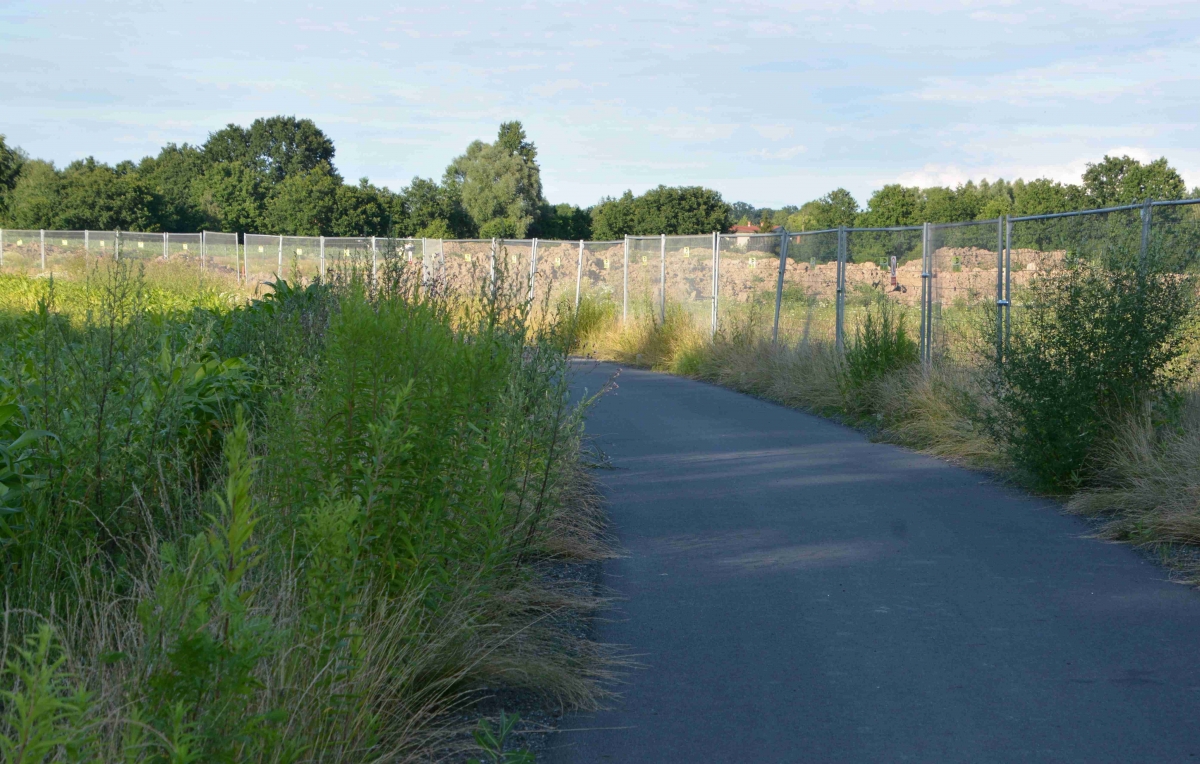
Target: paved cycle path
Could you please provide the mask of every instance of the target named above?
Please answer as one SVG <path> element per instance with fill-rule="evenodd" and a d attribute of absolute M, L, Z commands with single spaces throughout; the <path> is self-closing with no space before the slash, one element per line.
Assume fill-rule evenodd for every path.
<path fill-rule="evenodd" d="M 882 444 L 826 420 L 694 381 L 626 368 L 588 417 L 588 428 L 616 467 L 602 473 L 615 530 L 628 555 L 605 565 L 605 582 L 624 598 L 612 618 L 598 624 L 598 639 L 627 646 L 646 667 L 630 674 L 611 710 L 566 718 L 544 759 L 559 764 L 594 762 L 1200 762 L 1200 594 L 1164 580 L 1164 571 L 1128 548 L 1084 537 L 1088 528 L 1053 505 L 931 458 Z M 575 388 L 597 391 L 616 367 L 579 362 Z"/>

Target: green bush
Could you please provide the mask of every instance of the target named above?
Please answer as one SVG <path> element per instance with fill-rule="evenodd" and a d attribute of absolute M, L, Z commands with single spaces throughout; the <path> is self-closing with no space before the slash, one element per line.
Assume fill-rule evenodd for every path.
<path fill-rule="evenodd" d="M 1070 490 L 1084 483 L 1092 471 L 1090 461 L 1098 446 L 1111 441 L 1115 424 L 1125 415 L 1161 400 L 1190 374 L 1191 364 L 1185 357 L 1194 333 L 1195 279 L 1152 269 L 1140 269 L 1127 258 L 1115 258 L 1108 264 L 1071 259 L 1034 280 L 1014 308 L 1009 342 L 994 377 L 995 410 L 987 420 L 1015 464 L 1025 469 L 1039 488 L 1052 491 Z"/>
<path fill-rule="evenodd" d="M 887 375 L 918 362 L 919 354 L 917 343 L 909 334 L 905 315 L 899 307 L 887 299 L 876 299 L 867 309 L 846 352 L 839 382 L 847 402 L 847 408 L 853 413 L 869 413 L 872 407 L 873 384 Z"/>

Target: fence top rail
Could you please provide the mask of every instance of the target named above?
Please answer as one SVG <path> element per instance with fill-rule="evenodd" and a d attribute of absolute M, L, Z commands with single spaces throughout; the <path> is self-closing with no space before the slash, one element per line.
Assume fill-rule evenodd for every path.
<path fill-rule="evenodd" d="M 1167 206 L 1178 206 L 1200 204 L 1200 198 L 1192 198 L 1190 199 L 1174 200 L 1152 201 L 1151 204 L 1152 207 Z"/>
<path fill-rule="evenodd" d="M 954 228 L 971 226 L 994 225 L 998 225 L 1004 218 L 992 218 L 992 219 L 965 221 L 946 223 L 929 223 L 931 229 Z"/>
<path fill-rule="evenodd" d="M 922 225 L 910 225 L 908 226 L 870 227 L 846 227 L 844 230 L 848 232 L 890 232 L 920 230 L 924 229 Z"/>
<path fill-rule="evenodd" d="M 841 229 L 837 228 L 829 228 L 827 229 L 822 229 L 810 231 L 786 231 L 786 235 L 791 236 L 804 236 L 833 233 L 837 233 Z"/>
<path fill-rule="evenodd" d="M 1144 206 L 1142 203 L 1134 204 L 1059 213 L 1051 213 L 1036 215 L 1012 217 L 1008 218 L 1009 222 L 1018 222 L 1071 217 L 1096 214 L 1139 209 Z"/>

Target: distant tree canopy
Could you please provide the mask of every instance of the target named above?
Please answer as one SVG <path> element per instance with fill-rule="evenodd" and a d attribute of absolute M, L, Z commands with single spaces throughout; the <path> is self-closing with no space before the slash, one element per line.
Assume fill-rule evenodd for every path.
<path fill-rule="evenodd" d="M 698 186 L 684 187 L 659 186 L 636 198 L 629 190 L 618 199 L 606 198 L 592 209 L 592 232 L 594 237 L 601 240 L 618 239 L 626 235 L 683 234 L 698 234 L 727 230 L 733 221 L 731 208 L 716 191 Z"/>
<path fill-rule="evenodd" d="M 202 146 L 166 144 L 157 156 L 111 166 L 87 158 L 60 170 L 49 162 L 29 159 L 0 136 L 0 225 L 7 227 L 68 229 L 110 229 L 189 232 L 205 229 L 302 235 L 385 235 L 445 238 L 473 236 L 591 238 L 591 221 L 587 211 L 570 205 L 552 205 L 543 198 L 536 148 L 518 121 L 503 123 L 493 144 L 476 141 L 448 167 L 442 182 L 417 178 L 397 193 L 364 180 L 346 184 L 334 165 L 335 145 L 311 120 L 278 116 L 254 121 L 248 129 L 232 124 L 212 133 Z"/>
<path fill-rule="evenodd" d="M 205 229 L 299 235 L 540 238 L 549 239 L 618 239 L 626 235 L 699 234 L 726 230 L 736 222 L 766 231 L 782 226 L 797 232 L 849 226 L 874 227 L 989 219 L 1004 215 L 1031 215 L 1137 203 L 1145 199 L 1179 199 L 1190 195 L 1180 174 L 1163 158 L 1144 164 L 1126 155 L 1088 164 L 1079 184 L 1065 184 L 1047 179 L 967 182 L 952 188 L 884 185 L 862 207 L 844 187 L 797 207 L 760 208 L 744 202 L 726 203 L 717 191 L 697 186 L 654 188 L 637 197 L 629 191 L 585 209 L 544 199 L 537 150 L 519 121 L 501 123 L 494 142 L 475 141 L 447 167 L 442 180 L 415 178 L 397 193 L 366 180 L 347 184 L 335 168 L 335 144 L 311 120 L 277 116 L 253 121 L 248 129 L 232 124 L 212 133 L 202 146 L 168 144 L 155 156 L 109 166 L 87 157 L 58 170 L 51 162 L 31 158 L 0 135 L 0 226 L 14 228 L 129 230 L 188 232 Z"/>
<path fill-rule="evenodd" d="M 730 206 L 737 218 L 766 229 L 763 220 L 796 231 L 812 231 L 842 226 L 881 227 L 991 219 L 1004 215 L 1033 215 L 1139 203 L 1146 199 L 1169 200 L 1187 198 L 1189 194 L 1181 175 L 1163 158 L 1144 164 L 1128 156 L 1115 157 L 1105 156 L 1100 162 L 1088 164 L 1079 184 L 1065 184 L 1047 179 L 1004 181 L 969 181 L 956 187 L 920 187 L 889 184 L 875 191 L 862 210 L 848 190 L 839 188 L 818 199 L 806 203 L 780 220 L 788 209 L 756 208 L 740 201 Z M 1189 195 L 1200 196 L 1200 189 L 1195 189 Z"/>

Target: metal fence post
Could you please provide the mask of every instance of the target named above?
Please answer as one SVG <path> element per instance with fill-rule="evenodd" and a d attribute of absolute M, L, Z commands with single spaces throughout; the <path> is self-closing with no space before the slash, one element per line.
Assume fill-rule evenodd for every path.
<path fill-rule="evenodd" d="M 710 336 L 714 339 L 718 326 L 719 299 L 718 294 L 719 289 L 720 243 L 720 232 L 713 231 L 712 253 L 712 296 L 711 317 Z"/>
<path fill-rule="evenodd" d="M 1002 360 L 1003 348 L 1003 316 L 1007 304 L 1004 297 L 1005 227 L 1007 216 L 1002 216 L 998 220 L 997 272 L 996 291 L 996 357 L 998 362 Z"/>
<path fill-rule="evenodd" d="M 201 234 L 201 270 L 203 271 L 206 266 L 206 231 L 202 229 Z"/>
<path fill-rule="evenodd" d="M 3 264 L 3 230 L 4 229 L 0 228 L 0 266 L 4 265 Z"/>
<path fill-rule="evenodd" d="M 531 247 L 531 257 L 529 279 L 528 301 L 532 304 L 535 298 L 535 281 L 538 250 L 538 238 L 533 237 Z"/>
<path fill-rule="evenodd" d="M 282 252 L 283 236 L 280 234 L 278 244 L 278 252 L 277 277 L 282 277 L 282 273 L 283 269 L 282 264 Z"/>
<path fill-rule="evenodd" d="M 320 276 L 324 279 L 326 275 L 325 252 L 325 236 L 319 236 L 319 260 Z"/>
<path fill-rule="evenodd" d="M 665 324 L 666 294 L 665 244 L 666 235 L 661 233 L 660 238 L 660 321 Z"/>
<path fill-rule="evenodd" d="M 623 325 L 627 320 L 628 296 L 628 276 L 629 236 L 627 233 L 624 237 L 623 260 L 623 268 L 622 321 Z"/>
<path fill-rule="evenodd" d="M 838 243 L 836 277 L 835 316 L 835 347 L 839 353 L 844 351 L 845 274 L 847 255 L 847 232 L 845 226 L 838 226 Z"/>
<path fill-rule="evenodd" d="M 1006 215 L 1005 230 L 1004 293 L 1003 298 L 1003 322 L 1002 353 L 1006 354 L 1008 343 L 1010 328 L 1011 300 L 1011 263 L 1012 241 L 1012 221 Z"/>
<path fill-rule="evenodd" d="M 40 243 L 41 265 L 41 270 L 44 272 L 46 268 L 45 263 L 45 229 L 40 229 Z"/>
<path fill-rule="evenodd" d="M 119 260 L 120 229 L 114 231 L 114 261 Z"/>
<path fill-rule="evenodd" d="M 163 234 L 163 253 L 162 257 L 165 261 L 168 257 L 168 239 L 169 235 L 166 231 Z"/>
<path fill-rule="evenodd" d="M 579 240 L 579 247 L 575 296 L 575 308 L 577 312 L 579 306 L 583 258 L 585 245 L 584 240 Z"/>
<path fill-rule="evenodd" d="M 85 255 L 90 252 L 90 248 L 89 231 L 85 228 Z M 0 258 L 2 258 L 2 235 L 0 235 Z"/>
<path fill-rule="evenodd" d="M 790 237 L 785 227 L 781 227 L 781 235 L 775 307 L 772 338 L 772 344 L 777 344 L 779 330 L 782 295 L 788 251 Z"/>
<path fill-rule="evenodd" d="M 377 278 L 377 247 L 376 236 L 372 236 L 371 239 L 372 265 L 372 279 L 374 282 Z"/>
<path fill-rule="evenodd" d="M 1144 200 L 1141 212 L 1141 221 L 1142 225 L 1140 249 L 1139 262 L 1139 267 L 1144 271 L 1148 261 L 1148 253 L 1150 242 L 1151 225 L 1152 215 L 1152 200 L 1148 198 Z"/>
<path fill-rule="evenodd" d="M 929 223 L 922 223 L 922 268 L 921 317 L 920 354 L 922 362 L 928 367 L 931 354 L 932 317 L 931 306 L 932 300 L 930 280 L 932 276 L 930 270 L 929 233 Z"/>
<path fill-rule="evenodd" d="M 494 300 L 496 293 L 496 287 L 495 268 L 497 252 L 497 240 L 494 236 L 491 240 L 491 246 L 489 260 L 489 287 Z"/>

